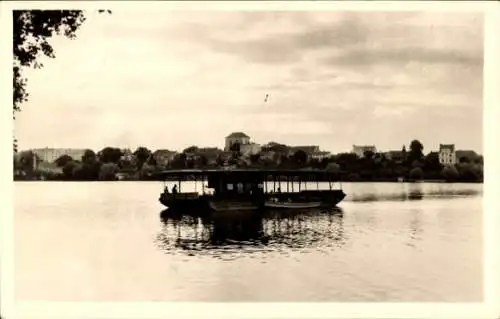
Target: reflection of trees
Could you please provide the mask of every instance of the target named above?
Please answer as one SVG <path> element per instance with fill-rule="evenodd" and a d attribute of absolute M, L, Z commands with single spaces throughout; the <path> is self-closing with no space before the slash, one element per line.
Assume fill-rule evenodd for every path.
<path fill-rule="evenodd" d="M 407 200 L 419 200 L 423 199 L 424 194 L 422 189 L 422 185 L 419 183 L 415 183 L 413 184 L 409 184 L 409 189 L 407 198 L 409 199 Z"/>
<path fill-rule="evenodd" d="M 183 214 L 167 210 L 161 213 L 162 231 L 157 237 L 157 242 L 160 248 L 167 252 L 177 252 L 182 251 L 191 254 L 197 252 L 201 254 L 211 251 L 227 251 L 234 248 L 238 253 L 255 251 L 283 249 L 313 248 L 320 246 L 337 246 L 343 244 L 343 235 L 342 212 L 337 209 L 328 211 L 313 211 L 295 212 L 273 211 L 269 212 L 257 211 L 241 211 L 221 212 L 206 214 Z"/>

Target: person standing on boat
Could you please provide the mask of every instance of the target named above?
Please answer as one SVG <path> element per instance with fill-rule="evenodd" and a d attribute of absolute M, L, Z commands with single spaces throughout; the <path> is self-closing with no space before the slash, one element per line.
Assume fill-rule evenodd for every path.
<path fill-rule="evenodd" d="M 167 194 L 169 193 L 169 190 L 167 184 L 164 189 L 164 193 Z"/>
<path fill-rule="evenodd" d="M 172 189 L 172 193 L 174 196 L 174 198 L 177 193 L 177 185 L 174 185 Z"/>

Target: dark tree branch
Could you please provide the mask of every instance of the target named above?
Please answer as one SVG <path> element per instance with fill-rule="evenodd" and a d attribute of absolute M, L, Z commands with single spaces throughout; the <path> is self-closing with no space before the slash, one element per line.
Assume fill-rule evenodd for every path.
<path fill-rule="evenodd" d="M 29 67 L 40 68 L 44 66 L 37 61 L 42 55 L 51 58 L 55 58 L 55 53 L 52 47 L 48 41 L 53 35 L 63 35 L 71 39 L 76 38 L 76 32 L 86 19 L 83 10 L 13 10 L 13 53 L 14 57 L 13 66 L 13 114 L 15 119 L 15 112 L 20 111 L 20 105 L 27 100 L 28 94 L 26 89 L 27 81 L 22 75 L 22 68 Z M 111 14 L 111 10 L 98 10 L 99 13 L 106 13 Z"/>
<path fill-rule="evenodd" d="M 21 104 L 27 101 L 29 96 L 27 89 L 27 80 L 22 74 L 22 69 L 28 67 L 40 68 L 44 65 L 37 60 L 41 56 L 45 56 L 51 58 L 55 58 L 55 54 L 54 50 L 48 41 L 53 35 L 63 35 L 71 39 L 75 39 L 77 29 L 82 25 L 85 20 L 84 12 L 81 10 L 13 10 L 13 54 L 14 58 L 13 63 L 13 117 L 15 120 L 15 114 L 21 110 Z M 111 14 L 111 10 L 98 10 L 99 13 L 106 13 Z M 17 151 L 17 143 L 15 140 L 14 145 L 14 152 Z"/>

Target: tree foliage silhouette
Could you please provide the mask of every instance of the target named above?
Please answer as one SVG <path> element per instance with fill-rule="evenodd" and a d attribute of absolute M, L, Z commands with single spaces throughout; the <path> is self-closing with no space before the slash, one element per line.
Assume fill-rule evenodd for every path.
<path fill-rule="evenodd" d="M 63 167 L 69 162 L 71 162 L 75 160 L 70 156 L 66 154 L 65 154 L 56 159 L 55 162 L 58 167 Z"/>
<path fill-rule="evenodd" d="M 142 147 L 138 147 L 137 150 L 133 153 L 135 156 L 137 160 L 138 166 L 138 168 L 141 168 L 148 160 L 152 155 L 152 153 L 148 148 L 144 147 L 140 146 Z"/>
<path fill-rule="evenodd" d="M 121 160 L 119 159 L 124 155 L 123 152 L 120 148 L 112 147 L 105 147 L 105 148 L 98 152 L 97 156 L 102 163 L 117 163 Z"/>
<path fill-rule="evenodd" d="M 420 160 L 423 156 L 423 150 L 424 148 L 422 144 L 419 140 L 412 140 L 410 144 L 410 157 L 411 161 L 416 160 Z"/>
<path fill-rule="evenodd" d="M 292 162 L 298 166 L 302 166 L 306 164 L 308 159 L 308 156 L 306 152 L 302 150 L 297 150 L 291 157 Z"/>
<path fill-rule="evenodd" d="M 86 19 L 83 10 L 13 10 L 13 54 L 14 58 L 13 65 L 13 115 L 15 119 L 15 113 L 21 109 L 20 105 L 28 99 L 27 84 L 27 80 L 22 74 L 23 67 L 31 67 L 40 68 L 44 66 L 38 60 L 43 55 L 50 58 L 55 58 L 55 52 L 48 40 L 55 35 L 63 35 L 71 39 L 76 38 L 76 32 Z M 99 13 L 107 13 L 111 14 L 111 10 L 98 10 Z"/>
<path fill-rule="evenodd" d="M 54 35 L 63 35 L 71 39 L 75 38 L 77 29 L 82 25 L 85 20 L 85 16 L 83 10 L 13 10 L 13 17 L 13 118 L 15 119 L 16 112 L 21 111 L 21 103 L 28 101 L 27 80 L 22 73 L 23 68 L 30 67 L 40 68 L 44 65 L 37 61 L 40 56 L 44 55 L 51 58 L 55 58 L 55 53 L 53 48 L 48 41 Z M 17 153 L 17 140 L 14 140 L 13 145 L 14 153 Z M 101 9 L 97 12 L 112 14 L 111 10 L 104 10 Z"/>

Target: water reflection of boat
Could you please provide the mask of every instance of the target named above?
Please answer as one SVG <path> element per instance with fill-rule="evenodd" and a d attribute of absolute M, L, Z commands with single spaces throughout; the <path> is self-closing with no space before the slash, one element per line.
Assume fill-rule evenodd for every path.
<path fill-rule="evenodd" d="M 227 252 L 232 248 L 236 248 L 241 253 L 265 249 L 302 248 L 321 246 L 330 246 L 343 244 L 342 211 L 338 208 L 331 210 L 308 210 L 304 211 L 294 210 L 263 210 L 194 212 L 189 213 L 168 209 L 163 211 L 160 215 L 163 226 L 162 232 L 158 235 L 157 240 L 160 247 L 167 252 L 183 251 L 192 254 L 207 254 L 211 252 Z"/>
<path fill-rule="evenodd" d="M 335 183 L 338 179 L 337 173 L 321 170 L 286 170 L 234 169 L 228 170 L 220 169 L 211 170 L 170 170 L 154 174 L 164 181 L 169 180 L 177 181 L 175 193 L 162 192 L 159 199 L 160 203 L 170 208 L 188 210 L 210 209 L 215 211 L 248 210 L 256 210 L 266 208 L 300 209 L 318 207 L 326 208 L 335 207 L 347 195 L 339 188 L 335 190 Z M 182 181 L 189 180 L 201 181 L 202 185 L 201 195 L 197 192 L 181 192 Z M 329 189 L 319 189 L 319 181 L 328 181 Z M 316 181 L 316 189 L 307 189 L 309 181 Z M 286 182 L 286 191 L 282 191 L 280 187 L 281 182 Z M 268 186 L 269 181 L 273 182 L 272 187 Z"/>

